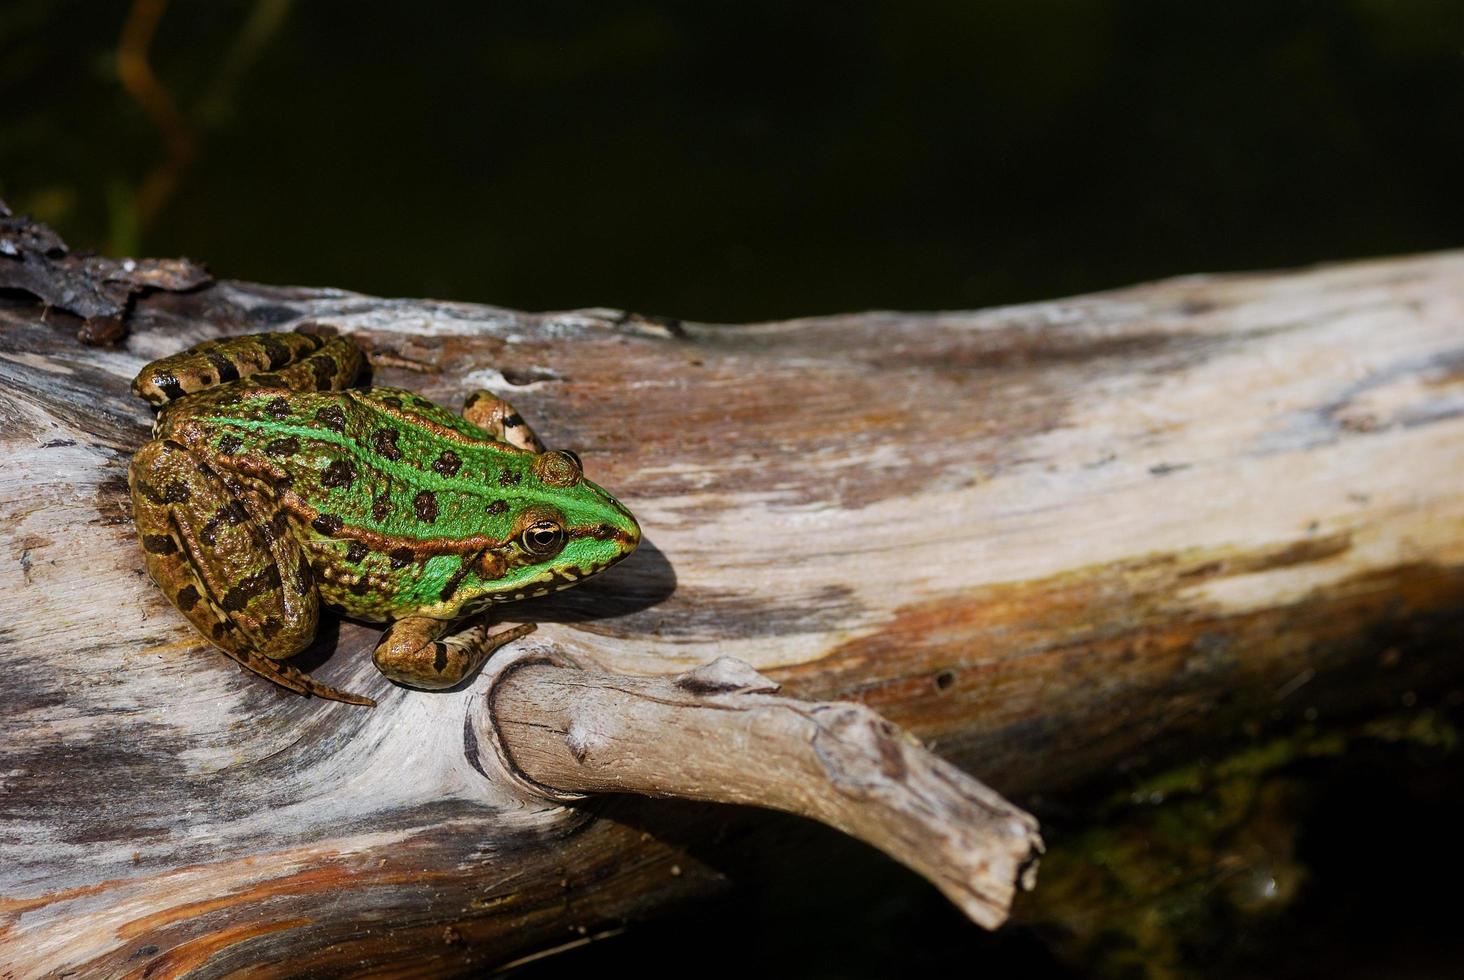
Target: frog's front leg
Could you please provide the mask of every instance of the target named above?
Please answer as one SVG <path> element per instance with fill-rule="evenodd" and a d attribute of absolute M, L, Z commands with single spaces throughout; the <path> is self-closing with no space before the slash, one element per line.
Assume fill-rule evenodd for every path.
<path fill-rule="evenodd" d="M 453 687 L 482 665 L 495 650 L 509 642 L 532 633 L 536 628 L 534 624 L 524 624 L 491 635 L 485 617 L 479 617 L 464 628 L 443 638 L 455 622 L 418 616 L 399 619 L 384 634 L 373 655 L 374 664 L 390 679 L 415 688 L 438 690 Z"/>
<path fill-rule="evenodd" d="M 546 447 L 529 426 L 508 402 L 485 390 L 478 390 L 467 396 L 462 414 L 466 420 L 485 430 L 496 440 L 515 447 L 542 454 Z"/>
<path fill-rule="evenodd" d="M 128 472 L 133 507 L 148 572 L 169 599 L 200 632 L 241 665 L 293 691 L 356 704 L 373 705 L 372 699 L 339 691 L 278 660 L 300 651 L 313 640 L 318 619 L 318 595 L 300 547 L 280 520 L 249 512 L 241 498 L 245 488 L 232 488 L 184 445 L 168 440 L 155 440 L 144 445 L 134 457 Z"/>

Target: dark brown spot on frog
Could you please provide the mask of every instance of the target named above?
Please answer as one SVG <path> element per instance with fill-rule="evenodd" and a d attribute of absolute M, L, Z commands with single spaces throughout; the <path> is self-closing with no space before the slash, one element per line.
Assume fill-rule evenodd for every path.
<path fill-rule="evenodd" d="M 265 445 L 265 452 L 269 455 L 281 457 L 289 457 L 300 451 L 300 443 L 298 438 L 293 435 L 272 440 Z"/>
<path fill-rule="evenodd" d="M 277 419 L 283 419 L 290 416 L 291 410 L 288 401 L 282 397 L 276 397 L 267 402 L 263 410 L 268 414 Z M 262 378 L 267 376 L 259 376 Z"/>
<path fill-rule="evenodd" d="M 343 432 L 346 425 L 346 417 L 344 411 L 338 406 L 331 405 L 321 408 L 315 414 L 315 420 L 325 427 L 336 432 Z"/>
<path fill-rule="evenodd" d="M 274 513 L 269 522 L 269 528 L 274 532 L 277 537 L 283 535 L 288 527 L 289 519 L 287 512 L 280 510 Z"/>
<path fill-rule="evenodd" d="M 432 469 L 444 477 L 454 477 L 461 467 L 461 459 L 456 453 L 449 449 L 442 452 L 432 463 Z"/>
<path fill-rule="evenodd" d="M 176 544 L 169 535 L 143 535 L 142 540 L 142 547 L 149 553 L 159 555 L 167 555 L 175 553 L 178 549 Z"/>
<path fill-rule="evenodd" d="M 401 547 L 391 551 L 388 555 L 391 567 L 395 569 L 399 569 L 404 567 L 411 563 L 414 559 L 414 554 L 411 548 Z"/>
<path fill-rule="evenodd" d="M 521 474 L 509 469 L 506 469 L 501 472 L 498 483 L 502 486 L 513 486 L 521 483 Z"/>
<path fill-rule="evenodd" d="M 224 621 L 215 623 L 212 628 L 211 633 L 214 640 L 218 640 L 222 639 L 224 635 L 235 628 L 233 622 Z"/>
<path fill-rule="evenodd" d="M 208 547 L 212 547 L 216 544 L 218 531 L 222 524 L 221 520 L 216 515 L 206 522 L 199 532 L 199 540 Z"/>
<path fill-rule="evenodd" d="M 174 503 L 187 502 L 190 498 L 190 491 L 184 483 L 175 480 L 170 482 L 163 487 L 162 498 L 165 502 Z"/>
<path fill-rule="evenodd" d="M 329 488 L 349 488 L 358 474 L 353 463 L 348 460 L 335 460 L 323 472 L 321 478 L 322 485 Z"/>
<path fill-rule="evenodd" d="M 231 382 L 239 379 L 240 375 L 236 365 L 227 357 L 215 351 L 209 351 L 206 355 L 207 359 L 217 372 L 220 382 Z"/>
<path fill-rule="evenodd" d="M 236 525 L 244 522 L 248 516 L 247 512 L 240 501 L 234 500 L 222 506 L 215 515 L 216 520 L 225 521 L 230 524 Z"/>
<path fill-rule="evenodd" d="M 340 516 L 332 514 L 320 514 L 311 523 L 311 527 L 319 533 L 328 536 L 336 535 L 342 528 L 344 523 Z"/>
<path fill-rule="evenodd" d="M 349 585 L 349 590 L 352 594 L 360 596 L 366 594 L 370 589 L 371 584 L 369 579 L 363 575 Z"/>
<path fill-rule="evenodd" d="M 278 619 L 271 617 L 267 617 L 261 625 L 260 630 L 262 637 L 267 640 L 272 638 L 278 634 L 284 626 Z"/>
<path fill-rule="evenodd" d="M 503 423 L 506 429 L 522 427 L 526 424 L 520 414 L 514 413 L 505 417 Z"/>
<path fill-rule="evenodd" d="M 224 610 L 234 612 L 243 610 L 251 599 L 273 589 L 277 589 L 282 584 L 278 566 L 271 565 L 265 569 L 253 575 L 247 576 L 237 585 L 230 589 L 220 604 Z"/>
<path fill-rule="evenodd" d="M 261 339 L 261 345 L 268 359 L 270 370 L 275 370 L 290 362 L 292 358 L 289 348 L 278 339 L 270 335 L 264 335 Z"/>
<path fill-rule="evenodd" d="M 475 555 L 463 556 L 459 566 L 450 577 L 438 595 L 443 602 L 450 600 L 457 591 L 462 581 L 475 566 L 487 549 L 484 550 Z"/>
<path fill-rule="evenodd" d="M 161 494 L 154 485 L 138 478 L 135 483 L 136 489 L 145 499 L 154 504 L 161 504 L 165 502 Z M 166 445 L 163 451 L 167 451 Z"/>
<path fill-rule="evenodd" d="M 448 649 L 445 643 L 441 641 L 435 641 L 433 645 L 434 647 L 434 668 L 436 672 L 441 673 L 446 669 L 448 662 Z"/>
<path fill-rule="evenodd" d="M 195 586 L 190 584 L 186 586 L 178 592 L 175 601 L 177 608 L 184 612 L 188 612 L 196 605 L 200 598 L 200 594 Z"/>
<path fill-rule="evenodd" d="M 376 431 L 372 437 L 372 446 L 377 453 L 389 460 L 396 461 L 402 459 L 402 453 L 396 444 L 399 434 L 396 429 L 384 428 Z"/>
<path fill-rule="evenodd" d="M 413 501 L 414 508 L 417 518 L 425 523 L 433 523 L 437 519 L 439 512 L 437 500 L 435 494 L 429 490 L 422 490 L 417 493 Z"/>
<path fill-rule="evenodd" d="M 388 396 L 381 399 L 382 403 L 394 409 L 400 409 L 404 406 L 401 398 L 394 396 Z"/>
<path fill-rule="evenodd" d="M 498 515 L 508 512 L 509 506 L 506 501 L 502 499 L 496 499 L 486 506 L 485 512 L 490 515 Z"/>
<path fill-rule="evenodd" d="M 316 386 L 321 389 L 329 389 L 338 370 L 338 366 L 334 358 L 327 354 L 321 354 L 310 357 L 310 362 Z"/>
<path fill-rule="evenodd" d="M 297 566 L 295 586 L 297 593 L 302 596 L 308 594 L 314 583 L 314 576 L 308 564 L 302 562 Z"/>
<path fill-rule="evenodd" d="M 175 376 L 168 374 L 158 374 L 153 377 L 152 384 L 164 393 L 169 400 L 181 397 L 186 393 L 179 381 Z"/>
<path fill-rule="evenodd" d="M 390 498 L 386 494 L 382 494 L 374 497 L 372 508 L 372 515 L 375 520 L 379 522 L 384 521 L 386 517 L 390 514 L 393 508 Z"/>
<path fill-rule="evenodd" d="M 242 440 L 232 434 L 225 434 L 220 437 L 217 445 L 220 452 L 224 455 L 234 455 L 242 445 Z"/>
<path fill-rule="evenodd" d="M 364 542 L 357 540 L 352 540 L 349 545 L 346 554 L 346 559 L 353 563 L 360 563 L 370 551 Z"/>

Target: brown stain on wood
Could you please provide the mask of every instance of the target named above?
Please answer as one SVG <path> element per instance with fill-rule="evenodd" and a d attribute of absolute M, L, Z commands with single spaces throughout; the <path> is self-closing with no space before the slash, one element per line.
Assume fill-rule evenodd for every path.
<path fill-rule="evenodd" d="M 301 928 L 310 925 L 312 920 L 306 917 L 296 917 L 280 920 L 261 919 L 254 922 L 224 927 L 166 950 L 125 976 L 141 980 L 159 980 L 183 976 L 193 969 L 204 966 L 218 953 L 240 943 L 275 933 Z"/>
<path fill-rule="evenodd" d="M 1382 624 L 1395 623 L 1421 646 L 1464 640 L 1464 568 L 1417 563 L 1366 571 L 1318 588 L 1296 603 L 1232 613 L 1186 595 L 1197 583 L 1327 561 L 1349 550 L 1347 535 L 1332 535 L 1259 549 L 1162 555 L 1075 570 L 1046 579 L 996 585 L 903 606 L 879 632 L 846 642 L 814 662 L 768 672 L 807 698 L 860 700 L 988 775 L 993 785 L 1011 793 L 1059 787 L 1144 750 L 1151 738 L 1217 725 L 1215 713 L 1262 717 L 1276 705 L 1275 692 L 1306 669 L 1318 671 L 1303 696 L 1288 701 L 1294 711 L 1344 690 L 1365 701 L 1418 682 L 1402 673 L 1371 686 L 1345 683 L 1394 641 L 1373 639 Z M 1425 667 L 1448 678 L 1464 670 L 1437 656 Z"/>
<path fill-rule="evenodd" d="M 119 937 L 126 938 L 149 935 L 177 922 L 184 922 L 218 910 L 232 908 L 285 895 L 327 893 L 333 889 L 348 887 L 364 876 L 348 870 L 333 861 L 331 856 L 321 854 L 322 865 L 286 876 L 273 878 L 250 887 L 226 893 L 215 898 L 184 903 L 168 907 L 153 914 L 129 921 L 117 930 Z M 368 873 L 364 878 L 373 879 Z"/>

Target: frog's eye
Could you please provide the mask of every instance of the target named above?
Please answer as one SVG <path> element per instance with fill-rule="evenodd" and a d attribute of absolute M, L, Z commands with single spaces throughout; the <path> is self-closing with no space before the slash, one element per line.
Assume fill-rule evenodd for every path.
<path fill-rule="evenodd" d="M 526 528 L 520 535 L 521 542 L 526 551 L 537 557 L 547 557 L 561 550 L 565 541 L 565 533 L 563 527 L 551 521 L 539 521 Z"/>

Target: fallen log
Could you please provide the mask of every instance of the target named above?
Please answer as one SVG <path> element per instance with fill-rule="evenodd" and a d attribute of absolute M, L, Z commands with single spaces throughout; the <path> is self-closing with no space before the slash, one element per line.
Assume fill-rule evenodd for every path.
<path fill-rule="evenodd" d="M 376 697 L 376 710 L 298 698 L 241 673 L 197 637 L 145 577 L 130 521 L 124 471 L 151 418 L 126 385 L 143 362 L 217 334 L 311 327 L 348 333 L 376 351 L 377 377 L 451 406 L 477 386 L 508 396 L 551 445 L 577 449 L 589 473 L 633 507 L 648 539 L 630 561 L 572 591 L 503 608 L 504 621 L 541 623 L 521 651 L 579 665 L 585 675 L 642 675 L 622 687 L 642 691 L 722 657 L 737 658 L 803 700 L 862 702 L 1006 794 L 1044 793 L 1293 717 L 1361 712 L 1442 691 L 1457 677 L 1464 566 L 1464 254 L 1453 253 L 1272 275 L 1193 277 L 1076 299 L 972 313 L 867 314 L 735 327 L 678 323 L 599 309 L 547 314 L 230 282 L 133 297 L 125 347 L 77 347 L 78 320 L 14 294 L 0 302 L 0 528 L 10 561 L 0 567 L 0 806 L 0 959 L 19 977 L 49 972 L 280 975 L 348 970 L 400 975 L 464 973 L 596 932 L 717 887 L 720 870 L 575 792 L 612 787 L 570 749 L 571 711 L 532 687 L 566 678 L 488 672 L 458 690 L 431 694 L 390 686 L 369 664 L 376 628 L 330 623 L 302 665 L 330 684 Z M 533 753 L 484 744 L 517 726 L 551 733 Z M 563 726 L 522 717 L 524 708 L 560 713 Z M 720 810 L 688 832 L 713 837 Z M 686 790 L 643 781 L 636 791 Z"/>

